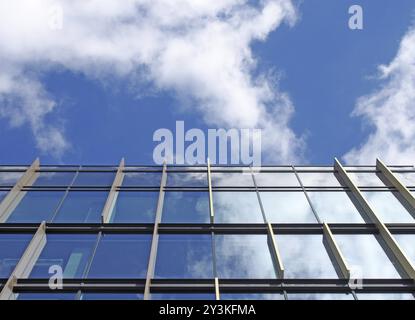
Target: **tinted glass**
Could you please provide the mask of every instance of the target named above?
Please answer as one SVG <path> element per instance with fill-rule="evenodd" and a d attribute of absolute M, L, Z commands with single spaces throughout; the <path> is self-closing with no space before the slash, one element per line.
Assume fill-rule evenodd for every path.
<path fill-rule="evenodd" d="M 284 300 L 284 295 L 282 294 L 277 293 L 273 294 L 265 293 L 238 293 L 240 294 L 234 293 L 231 294 L 227 293 L 225 294 L 221 293 L 220 296 L 220 300 Z"/>
<path fill-rule="evenodd" d="M 61 191 L 51 192 L 53 191 L 28 191 L 20 202 L 17 206 L 13 211 L 7 222 L 20 223 L 27 222 L 25 223 L 33 222 L 50 221 L 55 212 L 64 196 L 65 192 Z"/>
<path fill-rule="evenodd" d="M 109 187 L 112 186 L 114 180 L 115 174 L 115 172 L 79 172 L 73 184 L 73 186 L 105 186 Z"/>
<path fill-rule="evenodd" d="M 172 235 L 162 234 L 159 238 L 159 245 L 157 253 L 157 258 L 155 272 L 155 276 L 158 278 L 213 278 L 212 245 L 211 236 L 198 234 L 199 235 Z"/>
<path fill-rule="evenodd" d="M 75 300 L 76 298 L 76 293 L 20 293 L 16 296 L 18 300 Z"/>
<path fill-rule="evenodd" d="M 143 298 L 143 294 L 127 293 L 85 293 L 81 295 L 81 300 L 142 300 Z"/>
<path fill-rule="evenodd" d="M 266 172 L 254 173 L 255 180 L 258 187 L 270 187 L 275 186 L 284 187 L 282 186 L 291 187 L 300 187 L 300 184 L 294 172 L 280 172 L 274 173 Z"/>
<path fill-rule="evenodd" d="M 210 221 L 209 204 L 208 192 L 165 192 L 162 217 L 162 222 L 169 223 L 206 223 Z"/>
<path fill-rule="evenodd" d="M 120 223 L 153 223 L 155 219 L 155 216 L 159 194 L 158 192 L 134 192 L 130 191 L 122 192 L 121 190 L 118 194 L 113 210 L 111 218 L 113 218 L 111 222 Z"/>
<path fill-rule="evenodd" d="M 303 293 L 299 294 L 288 294 L 288 300 L 354 300 L 353 295 L 351 294 L 346 294 L 326 293 L 308 293 L 304 294 Z"/>
<path fill-rule="evenodd" d="M 24 173 L 25 172 L 0 172 L 0 186 L 14 186 L 16 183 Z"/>
<path fill-rule="evenodd" d="M 151 240 L 151 235 L 145 234 L 104 234 L 100 239 L 90 270 L 88 274 L 88 278 L 145 278 L 147 273 L 147 269 Z"/>
<path fill-rule="evenodd" d="M 264 223 L 258 199 L 256 192 L 213 192 L 213 204 L 215 216 L 215 223 Z"/>
<path fill-rule="evenodd" d="M 155 294 L 151 294 L 151 299 L 154 300 L 215 300 L 215 296 L 214 294 L 202 293 L 189 293 L 185 294 L 173 293 L 166 293 L 162 294 L 156 293 L 158 294 L 153 293 Z"/>
<path fill-rule="evenodd" d="M 5 279 L 9 277 L 12 272 L 23 254 L 33 235 L 31 234 L 0 234 L 0 279 L 3 278 Z"/>
<path fill-rule="evenodd" d="M 7 193 L 6 191 L 0 191 L 0 204 L 5 197 L 6 197 Z"/>
<path fill-rule="evenodd" d="M 407 293 L 359 293 L 357 294 L 358 300 L 413 300 L 414 298 L 413 294 Z"/>
<path fill-rule="evenodd" d="M 211 175 L 212 182 L 212 186 L 221 187 L 232 187 L 230 186 L 239 187 L 244 186 L 249 187 L 253 187 L 254 183 L 250 171 L 244 172 L 226 172 L 228 173 L 222 172 L 212 172 Z"/>
<path fill-rule="evenodd" d="M 208 187 L 207 172 L 192 172 L 167 172 L 167 186 L 178 187 Z"/>
<path fill-rule="evenodd" d="M 123 179 L 122 186 L 131 187 L 135 186 L 138 187 L 160 187 L 162 173 L 160 172 L 126 172 Z"/>
<path fill-rule="evenodd" d="M 39 172 L 38 176 L 33 185 L 36 186 L 69 186 L 73 180 L 74 176 L 75 176 L 75 172 Z"/>
<path fill-rule="evenodd" d="M 267 235 L 215 235 L 215 239 L 217 271 L 220 278 L 276 278 Z"/>
<path fill-rule="evenodd" d="M 275 223 L 315 223 L 316 221 L 311 208 L 303 192 L 260 192 L 261 199 L 268 222 Z"/>

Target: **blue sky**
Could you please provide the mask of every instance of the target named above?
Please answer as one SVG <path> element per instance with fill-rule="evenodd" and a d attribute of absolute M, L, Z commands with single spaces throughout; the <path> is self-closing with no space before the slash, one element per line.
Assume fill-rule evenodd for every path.
<path fill-rule="evenodd" d="M 297 2 L 297 22 L 291 26 L 283 24 L 270 31 L 265 41 L 253 40 L 249 45 L 258 67 L 250 71 L 250 76 L 254 78 L 271 70 L 279 75 L 278 90 L 289 95 L 294 111 L 288 125 L 298 139 L 304 138 L 303 154 L 294 161 L 321 164 L 331 164 L 334 156 L 340 157 L 366 142 L 369 134 L 375 130 L 360 116 L 351 116 L 358 98 L 376 92 L 383 84 L 378 78 L 378 66 L 390 63 L 397 54 L 401 41 L 412 25 L 415 4 L 412 0 L 389 1 L 312 0 Z M 50 99 L 56 102 L 56 107 L 42 119 L 47 124 L 51 123 L 61 128 L 70 146 L 60 156 L 37 148 L 33 131 L 27 123 L 16 126 L 11 125 L 10 117 L 3 116 L 0 108 L 0 162 L 5 164 L 20 163 L 30 163 L 35 157 L 40 156 L 42 163 L 89 164 L 104 164 L 117 163 L 124 156 L 129 164 L 141 163 L 152 164 L 152 154 L 156 143 L 152 141 L 153 132 L 160 128 L 174 129 L 176 120 L 184 120 L 186 129 L 194 127 L 202 129 L 224 127 L 220 122 L 210 122 L 206 120 L 206 112 L 197 108 L 198 99 L 183 99 L 183 89 L 178 90 L 176 85 L 161 86 L 153 81 L 145 82 L 132 80 L 131 76 L 112 76 L 111 72 L 94 75 L 78 66 L 72 67 L 66 62 L 56 65 L 35 59 L 24 61 L 24 77 L 33 73 Z M 348 7 L 353 4 L 362 5 L 364 12 L 364 30 L 353 30 L 348 29 Z M 7 97 L 8 106 L 20 103 L 18 99 Z M 146 73 L 146 69 L 136 68 L 133 72 Z M 7 43 L 7 37 L 2 37 L 0 43 Z M 282 158 L 276 157 L 275 162 L 280 162 Z"/>

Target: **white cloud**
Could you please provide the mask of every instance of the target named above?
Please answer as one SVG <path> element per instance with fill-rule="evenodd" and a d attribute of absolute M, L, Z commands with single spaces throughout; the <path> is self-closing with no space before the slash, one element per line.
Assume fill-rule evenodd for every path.
<path fill-rule="evenodd" d="M 410 164 L 414 162 L 415 158 L 415 28 L 411 28 L 402 39 L 398 53 L 390 64 L 379 68 L 382 73 L 381 77 L 383 84 L 381 88 L 372 94 L 360 98 L 354 111 L 354 115 L 361 116 L 374 129 L 364 144 L 357 148 L 355 148 L 346 154 L 344 158 L 348 163 L 373 164 L 377 156 L 388 163 L 399 164 Z"/>
<path fill-rule="evenodd" d="M 256 61 L 251 48 L 252 41 L 262 41 L 283 22 L 294 24 L 297 14 L 290 0 L 264 0 L 253 6 L 252 1 L 242 0 L 209 1 L 205 0 L 77 0 L 69 1 L 47 0 L 21 0 L 9 1 L 1 0 L 0 5 L 0 61 L 9 67 L 0 69 L 0 116 L 7 117 L 13 125 L 29 124 L 42 151 L 59 154 L 69 146 L 61 128 L 45 118 L 57 108 L 57 104 L 45 90 L 39 79 L 40 74 L 54 68 L 62 68 L 75 72 L 79 72 L 93 79 L 104 79 L 111 77 L 143 78 L 158 89 L 171 91 L 191 102 L 209 125 L 241 128 L 246 127 L 260 127 L 264 129 L 263 147 L 275 161 L 288 161 L 294 159 L 303 145 L 288 126 L 294 108 L 287 94 L 279 92 L 272 80 L 265 75 L 254 76 Z M 62 8 L 63 22 L 61 31 L 49 27 L 56 17 L 56 8 Z"/>

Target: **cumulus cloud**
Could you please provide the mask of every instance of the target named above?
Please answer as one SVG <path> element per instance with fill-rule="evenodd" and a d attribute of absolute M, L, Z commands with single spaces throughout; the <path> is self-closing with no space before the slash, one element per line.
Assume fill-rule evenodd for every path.
<path fill-rule="evenodd" d="M 415 36 L 415 28 L 411 28 L 402 39 L 398 53 L 389 65 L 380 66 L 382 87 L 373 93 L 359 99 L 353 114 L 362 117 L 368 125 L 372 127 L 373 131 L 363 145 L 353 149 L 344 156 L 347 163 L 372 164 L 378 156 L 387 163 L 402 164 L 414 163 L 415 155 Z"/>
<path fill-rule="evenodd" d="M 0 2 L 0 58 L 4 67 L 0 70 L 0 116 L 8 118 L 13 125 L 30 124 L 40 150 L 59 154 L 69 147 L 62 128 L 46 119 L 58 106 L 39 81 L 41 74 L 55 68 L 60 68 L 83 74 L 89 78 L 102 80 L 111 77 L 138 78 L 149 82 L 155 89 L 175 92 L 180 97 L 185 97 L 209 125 L 242 128 L 263 128 L 266 139 L 262 139 L 263 147 L 274 160 L 287 161 L 295 158 L 302 146 L 302 142 L 289 127 L 289 121 L 293 111 L 292 103 L 286 94 L 280 92 L 272 79 L 266 75 L 254 75 L 257 62 L 250 47 L 254 41 L 264 41 L 269 34 L 283 23 L 294 24 L 296 19 L 296 11 L 290 0 L 263 0 L 255 4 L 247 0 L 208 1 L 204 0 L 77 0 L 69 1 L 47 0 L 17 0 Z M 58 28 L 60 12 L 62 13 L 62 29 Z"/>

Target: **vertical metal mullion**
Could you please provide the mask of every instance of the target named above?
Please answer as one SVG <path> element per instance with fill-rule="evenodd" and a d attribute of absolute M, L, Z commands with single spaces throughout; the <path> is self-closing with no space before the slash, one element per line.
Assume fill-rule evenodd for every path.
<path fill-rule="evenodd" d="M 341 271 L 343 278 L 348 279 L 350 279 L 350 270 L 345 260 L 341 251 L 338 246 L 332 233 L 327 223 L 323 223 L 323 233 L 327 240 L 331 251 L 335 259 L 337 264 Z"/>
<path fill-rule="evenodd" d="M 268 223 L 268 220 L 264 209 L 260 195 L 257 184 L 255 177 L 255 175 L 252 166 L 250 166 L 250 171 L 254 185 L 257 197 L 260 207 L 260 208 L 262 215 L 264 223 Z"/>
<path fill-rule="evenodd" d="M 153 232 L 153 234 L 150 252 L 148 265 L 146 279 L 144 295 L 144 300 L 148 300 L 151 299 L 150 288 L 152 279 L 154 275 L 158 246 L 158 241 L 159 237 L 158 230 L 159 224 L 161 221 L 163 208 L 164 198 L 164 187 L 166 186 L 167 178 L 167 166 L 165 161 L 163 167 L 162 176 L 160 184 L 160 188 L 158 201 Z"/>
<path fill-rule="evenodd" d="M 210 161 L 208 157 L 207 160 L 207 175 L 208 181 L 209 199 L 209 204 L 210 222 L 213 223 L 214 223 L 214 217 L 213 198 L 212 186 L 211 175 L 211 170 Z"/>
<path fill-rule="evenodd" d="M 111 217 L 115 203 L 117 199 L 118 194 L 117 187 L 121 186 L 124 176 L 124 172 L 125 162 L 124 158 L 122 158 L 119 165 L 110 190 L 108 194 L 107 199 L 102 212 L 101 217 L 102 223 L 109 223 L 111 219 Z"/>

